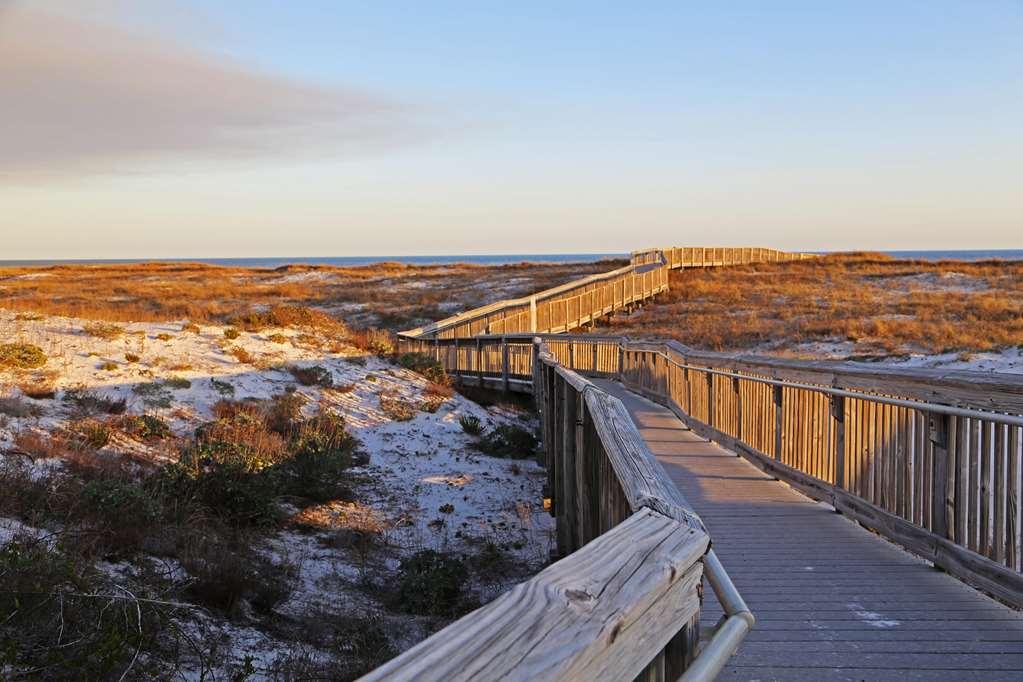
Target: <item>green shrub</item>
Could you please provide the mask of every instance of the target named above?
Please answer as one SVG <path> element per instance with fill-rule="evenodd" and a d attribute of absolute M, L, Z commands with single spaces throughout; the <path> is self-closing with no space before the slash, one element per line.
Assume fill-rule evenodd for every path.
<path fill-rule="evenodd" d="M 128 433 L 144 441 L 160 440 L 168 438 L 172 435 L 169 427 L 165 421 L 153 415 L 132 415 L 124 419 L 122 423 L 122 427 Z"/>
<path fill-rule="evenodd" d="M 268 428 L 277 434 L 290 435 L 302 421 L 302 408 L 305 401 L 298 393 L 286 391 L 273 397 L 270 402 L 265 419 Z"/>
<path fill-rule="evenodd" d="M 206 539 L 197 542 L 183 552 L 182 563 L 189 575 L 189 581 L 184 593 L 192 600 L 204 606 L 221 611 L 229 615 L 242 615 L 242 602 L 248 602 L 258 613 L 268 614 L 294 591 L 294 576 L 287 566 L 276 565 L 252 551 L 241 538 L 232 538 L 226 544 Z"/>
<path fill-rule="evenodd" d="M 184 451 L 179 462 L 167 466 L 161 471 L 159 483 L 164 493 L 190 506 L 199 504 L 214 512 L 233 525 L 269 525 L 277 519 L 278 511 L 275 501 L 274 482 L 268 470 L 256 462 L 251 449 L 241 444 L 220 441 L 195 443 Z"/>
<path fill-rule="evenodd" d="M 472 436 L 479 436 L 485 431 L 481 421 L 477 416 L 469 414 L 471 415 L 464 415 L 459 418 L 459 424 L 464 432 Z"/>
<path fill-rule="evenodd" d="M 477 444 L 479 450 L 491 456 L 524 459 L 534 455 L 538 443 L 534 434 L 527 430 L 511 424 L 503 424 L 496 427 L 481 437 Z"/>
<path fill-rule="evenodd" d="M 47 357 L 40 347 L 31 344 L 14 343 L 10 344 L 0 344 L 0 367 L 18 369 L 31 369 L 40 367 L 47 362 Z"/>
<path fill-rule="evenodd" d="M 219 395 L 227 397 L 235 395 L 235 388 L 231 383 L 211 378 L 210 381 L 212 386 Z"/>
<path fill-rule="evenodd" d="M 228 328 L 224 330 L 224 335 L 226 339 L 233 340 L 239 338 L 241 332 L 237 329 L 232 327 L 233 328 Z"/>
<path fill-rule="evenodd" d="M 346 492 L 346 470 L 351 467 L 353 454 L 358 444 L 356 439 L 346 432 L 343 418 L 333 415 L 320 415 L 304 422 L 298 429 L 289 446 L 292 455 L 280 468 L 279 474 L 286 477 L 286 486 L 291 493 L 319 502 L 335 499 Z"/>
<path fill-rule="evenodd" d="M 71 404 L 79 411 L 86 414 L 97 414 L 101 413 L 112 414 L 123 414 L 126 409 L 127 403 L 124 399 L 105 398 L 92 391 L 80 387 L 65 390 L 63 400 Z"/>
<path fill-rule="evenodd" d="M 86 482 L 82 490 L 82 499 L 94 515 L 103 516 L 117 525 L 128 519 L 133 523 L 147 523 L 156 521 L 160 514 L 160 505 L 150 492 L 143 487 L 131 482 L 109 478 L 100 478 Z"/>
<path fill-rule="evenodd" d="M 116 680 L 136 661 L 132 679 L 145 679 L 151 676 L 147 663 L 167 644 L 163 629 L 169 621 L 171 609 L 163 604 L 143 599 L 135 601 L 102 581 L 101 577 L 84 562 L 60 546 L 52 547 L 33 538 L 16 538 L 0 548 L 0 575 L 3 579 L 3 588 L 0 592 L 0 677 L 8 679 L 59 680 Z M 139 597 L 150 596 L 136 591 Z"/>
<path fill-rule="evenodd" d="M 131 391 L 142 398 L 143 402 L 147 407 L 154 408 L 169 408 L 173 400 L 173 396 L 162 384 L 154 382 L 136 384 Z"/>
<path fill-rule="evenodd" d="M 422 550 L 400 562 L 396 593 L 394 597 L 396 608 L 418 615 L 455 616 L 462 608 L 462 592 L 469 575 L 468 570 L 461 559 L 432 550 Z"/>
<path fill-rule="evenodd" d="M 446 384 L 448 380 L 446 373 L 443 366 L 439 361 L 428 355 L 423 353 L 412 352 L 403 354 L 399 357 L 398 361 L 401 366 L 417 373 L 421 375 L 430 381 L 441 384 Z"/>
<path fill-rule="evenodd" d="M 317 365 L 308 367 L 291 366 L 287 368 L 299 383 L 305 386 L 318 386 L 326 388 L 333 386 L 333 378 L 330 370 L 322 366 Z"/>

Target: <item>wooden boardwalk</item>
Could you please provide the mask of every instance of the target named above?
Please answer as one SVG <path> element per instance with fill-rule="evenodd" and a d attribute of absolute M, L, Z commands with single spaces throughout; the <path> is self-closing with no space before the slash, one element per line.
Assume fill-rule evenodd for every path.
<path fill-rule="evenodd" d="M 716 552 L 758 621 L 718 679 L 730 680 L 1023 680 L 1023 615 L 991 599 L 767 475 L 742 458 L 694 434 L 669 410 L 634 394 L 613 381 L 597 380 L 598 385 L 624 401 L 648 446 L 707 525 Z M 702 626 L 709 631 L 722 613 L 710 589 L 706 589 Z"/>

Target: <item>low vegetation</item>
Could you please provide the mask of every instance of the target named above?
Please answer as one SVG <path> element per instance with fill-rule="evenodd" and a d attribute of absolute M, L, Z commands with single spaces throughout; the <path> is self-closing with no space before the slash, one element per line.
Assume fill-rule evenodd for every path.
<path fill-rule="evenodd" d="M 851 359 L 889 356 L 912 352 L 936 353 L 995 350 L 1023 345 L 1023 262 L 936 262 L 896 260 L 884 254 L 839 254 L 791 263 L 670 271 L 670 290 L 633 315 L 609 319 L 598 331 L 648 338 L 672 338 L 690 346 L 708 350 L 785 350 L 808 342 L 851 343 Z"/>
<path fill-rule="evenodd" d="M 550 264 L 409 266 L 401 263 L 380 263 L 369 266 L 348 268 L 296 265 L 272 269 L 219 267 L 192 263 L 155 263 L 96 266 L 63 265 L 40 268 L 0 268 L 0 278 L 4 279 L 4 308 L 20 313 L 27 322 L 42 313 L 96 320 L 113 332 L 113 322 L 190 320 L 181 331 L 198 332 L 197 323 L 231 324 L 248 332 L 275 326 L 288 327 L 315 326 L 327 321 L 336 333 L 341 316 L 359 328 L 378 327 L 395 330 L 417 326 L 449 315 L 453 301 L 458 309 L 467 309 L 501 298 L 521 296 L 580 277 L 621 267 L 622 261 L 604 261 L 574 264 Z M 365 339 L 368 346 L 388 345 L 381 339 Z"/>
<path fill-rule="evenodd" d="M 42 349 L 35 345 L 22 343 L 0 344 L 0 368 L 21 369 L 31 369 L 40 367 L 47 363 L 47 358 Z"/>

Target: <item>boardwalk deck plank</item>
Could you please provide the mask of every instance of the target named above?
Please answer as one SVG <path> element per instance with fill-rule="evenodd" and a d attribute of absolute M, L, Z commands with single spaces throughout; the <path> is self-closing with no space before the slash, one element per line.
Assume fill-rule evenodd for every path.
<path fill-rule="evenodd" d="M 624 401 L 646 442 L 709 529 L 715 551 L 759 621 L 719 679 L 738 680 L 1000 680 L 1023 679 L 1023 615 L 995 601 L 760 471 L 743 459 L 687 430 L 674 414 L 612 382 L 600 380 L 601 387 Z M 708 631 L 722 612 L 708 588 L 701 622 Z"/>

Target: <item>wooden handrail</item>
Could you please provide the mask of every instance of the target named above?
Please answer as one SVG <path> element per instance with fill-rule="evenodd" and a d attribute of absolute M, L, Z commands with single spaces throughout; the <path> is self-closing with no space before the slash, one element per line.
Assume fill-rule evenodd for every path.
<path fill-rule="evenodd" d="M 563 366 L 544 340 L 533 339 L 530 383 L 541 418 L 546 468 L 561 560 L 494 601 L 459 620 L 366 676 L 365 680 L 467 680 L 474 679 L 549 680 L 678 679 L 697 657 L 704 560 L 710 568 L 709 579 L 730 616 L 720 638 L 688 678 L 711 681 L 754 620 L 712 552 L 706 529 L 646 445 L 624 405 L 578 373 Z M 478 377 L 481 347 L 499 347 L 507 382 L 507 344 L 473 344 L 474 355 L 459 354 L 459 338 L 423 342 L 432 348 L 455 348 L 454 362 L 474 357 L 473 370 Z"/>
<path fill-rule="evenodd" d="M 398 336 L 401 351 L 430 353 L 463 383 L 533 392 L 540 412 L 547 469 L 562 561 L 550 567 L 569 566 L 600 540 L 617 541 L 640 515 L 706 536 L 702 525 L 650 454 L 622 404 L 587 380 L 587 376 L 611 377 L 671 409 L 695 431 L 728 447 L 766 471 L 1012 606 L 1023 608 L 1023 566 L 1020 537 L 1023 478 L 1023 376 L 990 373 L 872 367 L 849 363 L 788 360 L 743 354 L 702 352 L 672 341 L 634 341 L 623 337 L 556 333 L 571 330 L 569 303 L 553 298 L 566 309 L 560 325 L 542 331 L 506 329 L 495 335 L 486 315 L 502 305 L 457 316 L 475 338 L 440 338 L 438 331 L 411 330 Z M 614 673 L 626 678 L 645 664 L 644 675 L 659 680 L 688 668 L 685 679 L 712 679 L 752 624 L 752 617 L 710 550 L 698 561 L 729 617 L 695 660 L 698 612 L 687 611 L 669 626 L 673 638 L 628 653 L 589 648 L 593 631 L 581 626 L 580 640 L 530 640 L 530 656 L 502 659 L 500 648 L 505 639 L 547 627 L 550 608 L 521 596 L 546 591 L 546 571 L 481 611 L 524 620 L 523 630 L 505 629 L 484 653 L 467 648 L 486 664 L 489 655 L 504 662 L 486 671 L 516 679 L 548 679 L 585 670 L 598 680 Z M 739 263 L 812 258 L 813 254 L 784 254 L 764 249 L 706 249 L 659 249 L 634 253 L 630 267 L 665 274 L 672 267 L 706 267 Z M 398 658 L 391 671 L 416 671 L 414 657 L 438 660 L 457 650 L 454 637 L 479 637 L 492 622 L 476 612 Z M 607 314 L 599 294 L 578 291 L 571 282 L 557 290 L 578 297 L 575 320 Z M 632 668 L 605 668 L 607 656 L 623 656 Z M 454 664 L 443 669 L 456 680 L 462 668 Z M 644 296 L 656 289 L 655 284 L 632 292 Z"/>
<path fill-rule="evenodd" d="M 464 338 L 482 334 L 537 333 L 568 332 L 601 317 L 648 299 L 668 288 L 668 273 L 670 269 L 798 260 L 815 256 L 811 254 L 789 253 L 753 247 L 669 247 L 635 252 L 631 256 L 630 265 L 609 272 L 587 276 L 525 297 L 500 301 L 457 314 L 422 327 L 399 332 L 399 337 L 411 339 L 455 337 Z"/>
<path fill-rule="evenodd" d="M 756 465 L 984 591 L 1017 608 L 1023 608 L 1023 565 L 1020 539 L 1023 376 L 971 372 L 943 373 L 903 371 L 886 378 L 883 371 L 846 365 L 838 368 L 775 362 L 697 353 L 671 342 L 622 342 L 622 375 L 624 384 L 673 410 L 693 430 L 741 454 Z"/>
<path fill-rule="evenodd" d="M 742 454 L 757 465 L 1007 603 L 1023 608 L 1023 553 L 1021 537 L 1023 497 L 1023 375 L 924 369 L 898 369 L 852 363 L 800 361 L 739 354 L 700 352 L 672 341 L 634 341 L 621 337 L 560 334 L 544 336 L 547 347 L 565 366 L 583 374 L 623 379 L 631 388 L 669 407 L 695 431 Z M 524 343 L 523 336 L 480 337 L 483 349 Z M 530 390 L 528 366 L 522 368 L 520 390 Z M 461 368 L 455 363 L 450 370 L 460 376 Z"/>

